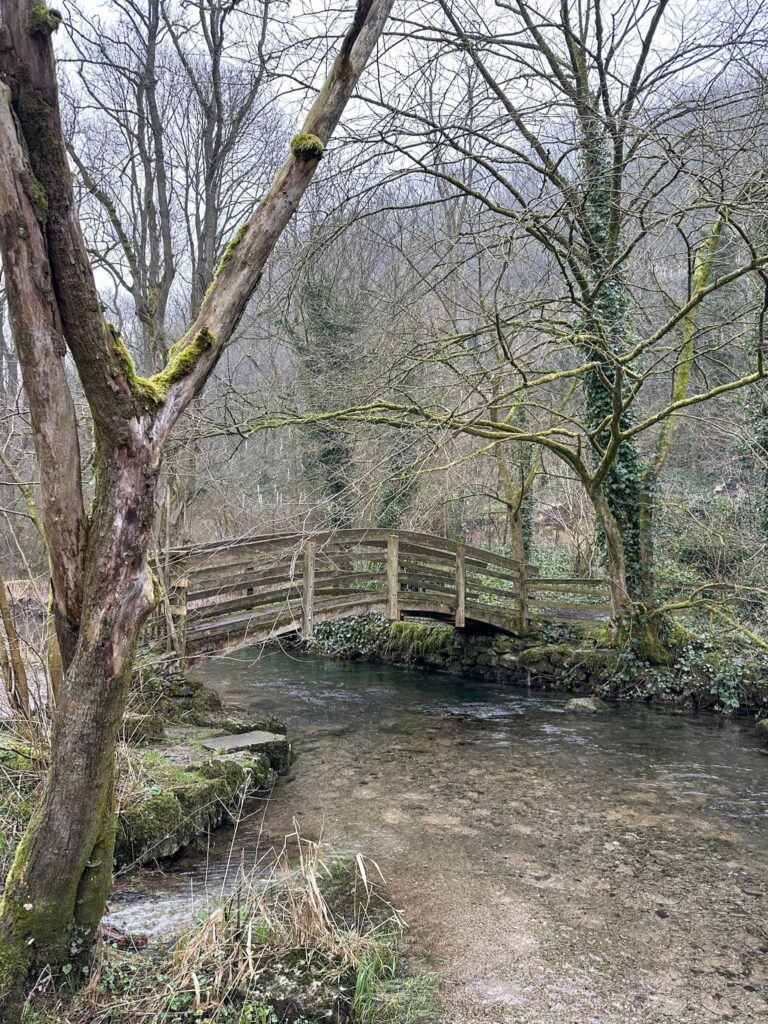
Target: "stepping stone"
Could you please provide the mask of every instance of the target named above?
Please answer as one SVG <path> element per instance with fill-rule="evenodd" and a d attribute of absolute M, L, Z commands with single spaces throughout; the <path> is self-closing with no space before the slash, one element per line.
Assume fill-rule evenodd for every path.
<path fill-rule="evenodd" d="M 290 762 L 291 748 L 285 735 L 260 730 L 250 732 L 209 738 L 202 741 L 202 746 L 206 749 L 211 751 L 232 753 L 240 751 L 259 752 L 267 755 L 273 768 L 279 771 L 286 770 Z"/>

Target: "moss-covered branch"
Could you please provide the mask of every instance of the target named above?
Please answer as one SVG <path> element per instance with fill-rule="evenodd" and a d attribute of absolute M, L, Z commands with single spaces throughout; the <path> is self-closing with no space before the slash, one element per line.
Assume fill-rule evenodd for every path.
<path fill-rule="evenodd" d="M 114 340 L 114 350 L 120 370 L 138 401 L 152 405 L 161 405 L 166 401 L 170 387 L 192 371 L 203 354 L 209 351 L 215 343 L 215 337 L 210 331 L 203 329 L 198 332 L 190 343 L 184 344 L 184 339 L 172 348 L 168 365 L 161 371 L 149 378 L 138 375 L 133 357 L 114 326 L 109 324 Z"/>

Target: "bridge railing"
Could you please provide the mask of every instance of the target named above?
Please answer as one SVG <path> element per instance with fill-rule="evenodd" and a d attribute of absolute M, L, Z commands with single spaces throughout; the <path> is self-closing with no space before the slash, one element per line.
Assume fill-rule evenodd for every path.
<path fill-rule="evenodd" d="M 462 628 L 469 619 L 509 630 L 524 631 L 533 619 L 593 618 L 606 610 L 604 581 L 540 579 L 534 567 L 483 549 L 415 531 L 359 530 L 326 531 L 307 537 L 289 534 L 202 545 L 172 551 L 166 568 L 168 601 L 147 623 L 143 639 L 150 648 L 167 645 L 182 655 L 263 640 L 296 631 L 311 638 L 316 622 L 367 612 L 384 613 L 393 621 L 405 614 L 430 615 L 449 619 Z"/>

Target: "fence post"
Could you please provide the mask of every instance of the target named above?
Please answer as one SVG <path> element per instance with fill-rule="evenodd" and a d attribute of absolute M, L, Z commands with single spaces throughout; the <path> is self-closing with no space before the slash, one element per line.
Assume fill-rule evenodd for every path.
<path fill-rule="evenodd" d="M 465 549 L 463 543 L 457 546 L 456 557 L 456 593 L 455 616 L 455 627 L 464 629 L 466 621 L 466 568 Z"/>
<path fill-rule="evenodd" d="M 518 574 L 519 580 L 519 628 L 521 633 L 527 631 L 529 623 L 528 594 L 528 573 L 526 563 L 521 563 Z"/>
<path fill-rule="evenodd" d="M 308 640 L 312 638 L 314 630 L 314 600 L 315 578 L 315 542 L 308 541 L 304 543 L 303 556 L 302 616 L 302 640 Z"/>
<path fill-rule="evenodd" d="M 185 555 L 178 563 L 169 569 L 169 582 L 167 598 L 167 611 L 169 628 L 168 645 L 169 652 L 174 653 L 183 660 L 186 654 L 187 593 L 188 589 L 187 560 Z"/>
<path fill-rule="evenodd" d="M 388 535 L 387 548 L 387 565 L 386 569 L 387 591 L 387 616 L 390 621 L 399 621 L 399 538 L 397 534 L 393 533 Z"/>

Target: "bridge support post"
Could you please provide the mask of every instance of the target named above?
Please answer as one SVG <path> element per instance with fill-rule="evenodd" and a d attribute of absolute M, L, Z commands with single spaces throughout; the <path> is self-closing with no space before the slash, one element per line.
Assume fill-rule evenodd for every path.
<path fill-rule="evenodd" d="M 314 631 L 314 600 L 315 578 L 315 542 L 307 541 L 304 546 L 303 553 L 303 576 L 302 599 L 302 640 L 308 640 L 312 638 Z"/>
<path fill-rule="evenodd" d="M 519 629 L 521 633 L 527 632 L 529 624 L 528 601 L 528 573 L 526 564 L 522 564 L 519 569 L 518 577 L 519 579 Z"/>
<path fill-rule="evenodd" d="M 387 592 L 387 616 L 390 621 L 398 621 L 400 617 L 399 608 L 399 538 L 397 534 L 389 534 L 387 541 L 387 563 L 386 570 Z"/>
<path fill-rule="evenodd" d="M 466 623 L 466 569 L 465 550 L 464 545 L 459 545 L 456 552 L 456 591 L 455 614 L 455 626 L 458 628 L 464 628 Z"/>

